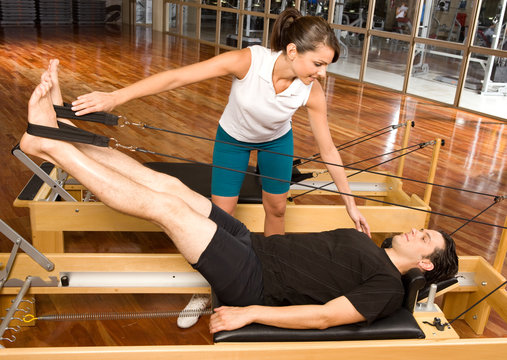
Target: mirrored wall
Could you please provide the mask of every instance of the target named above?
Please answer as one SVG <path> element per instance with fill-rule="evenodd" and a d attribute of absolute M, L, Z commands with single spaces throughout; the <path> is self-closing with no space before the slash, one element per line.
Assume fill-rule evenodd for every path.
<path fill-rule="evenodd" d="M 305 15 L 320 16 L 327 20 L 335 31 L 341 47 L 340 59 L 328 67 L 328 72 L 399 91 L 507 120 L 507 0 L 314 0 L 163 0 L 164 32 L 196 40 L 216 47 L 216 52 L 256 45 L 269 46 L 270 31 L 279 13 L 288 7 L 296 7 Z"/>

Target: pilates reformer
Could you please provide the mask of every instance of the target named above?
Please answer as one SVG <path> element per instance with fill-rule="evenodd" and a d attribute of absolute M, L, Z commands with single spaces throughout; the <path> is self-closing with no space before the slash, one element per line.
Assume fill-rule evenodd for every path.
<path fill-rule="evenodd" d="M 120 357 L 136 356 L 141 352 L 148 352 L 155 357 L 172 354 L 184 354 L 191 358 L 202 357 L 203 351 L 212 358 L 236 357 L 239 352 L 246 357 L 257 358 L 265 354 L 273 352 L 277 358 L 307 358 L 310 351 L 317 356 L 348 355 L 352 357 L 388 355 L 392 358 L 401 357 L 407 347 L 415 349 L 422 348 L 437 355 L 443 348 L 461 346 L 465 342 L 454 340 L 432 341 L 432 337 L 438 338 L 439 333 L 431 327 L 425 340 L 384 340 L 380 342 L 372 340 L 364 340 L 359 342 L 302 343 L 274 344 L 236 345 L 226 344 L 186 347 L 177 346 L 159 347 L 130 347 L 118 350 L 116 349 L 98 348 L 86 353 L 81 349 L 72 350 L 66 349 L 65 354 L 78 358 L 81 354 L 84 358 L 101 356 Z M 85 270 L 90 271 L 90 263 L 92 271 L 132 274 L 125 271 L 125 263 L 134 263 L 134 267 L 150 274 L 170 271 L 191 269 L 178 255 L 172 256 L 164 255 L 165 261 L 156 259 L 151 254 L 126 256 L 115 254 L 111 257 L 106 254 L 52 254 L 51 259 L 60 278 L 72 276 L 83 271 L 83 262 L 87 265 Z M 156 286 L 152 288 L 144 286 L 134 287 L 109 286 L 92 287 L 64 286 L 39 288 L 31 287 L 28 293 L 80 293 L 84 292 L 95 293 L 121 293 L 144 292 L 183 293 L 210 292 L 209 287 L 166 287 L 162 290 Z M 488 341 L 476 341 L 470 345 L 465 355 L 469 356 L 485 350 L 489 357 L 488 346 L 496 343 L 495 351 L 504 351 L 507 342 L 488 339 Z M 6 349 L 10 355 L 26 358 L 45 354 L 54 357 L 60 352 L 56 349 L 41 350 L 33 349 L 26 351 L 17 349 Z M 19 255 L 15 268 L 10 272 L 15 279 L 22 276 L 18 271 L 40 274 L 40 268 L 33 269 L 34 265 L 29 265 L 26 256 Z M 1 293 L 7 293 L 14 289 L 4 288 Z M 183 263 L 181 269 L 173 264 L 179 262 Z M 433 319 L 432 315 L 426 314 L 426 321 Z M 316 231 L 311 223 L 312 228 L 300 231 Z M 446 333 L 445 338 L 454 338 Z M 469 265 L 476 262 L 473 258 Z M 435 311 L 442 317 L 440 310 Z M 468 290 L 472 293 L 480 290 Z M 62 271 L 63 267 L 70 270 Z M 500 306 L 504 302 L 500 299 Z M 389 345 L 388 352 L 385 346 Z"/>
<path fill-rule="evenodd" d="M 29 207 L 32 230 L 32 241 L 37 248 L 45 252 L 64 252 L 64 231 L 161 231 L 158 227 L 145 221 L 126 216 L 111 210 L 99 202 L 89 201 L 92 195 L 73 179 L 49 163 L 37 165 L 18 148 L 14 148 L 12 153 L 34 172 L 34 175 L 14 202 L 15 207 Z M 404 158 L 401 158 L 395 176 L 387 172 L 367 172 L 355 170 L 346 170 L 347 175 L 354 175 L 349 182 L 353 195 L 365 199 L 365 205 L 359 205 L 360 211 L 368 220 L 373 233 L 403 232 L 415 227 L 422 228 L 427 227 L 431 210 L 429 205 L 441 143 L 440 138 L 421 145 L 433 148 L 432 160 L 429 168 L 424 196 L 408 195 L 402 189 Z M 303 232 L 303 222 L 312 222 L 314 232 L 343 227 L 350 227 L 354 224 L 348 217 L 345 206 L 339 205 L 303 205 L 288 201 L 286 213 L 286 227 L 288 232 Z M 253 232 L 262 232 L 264 219 L 259 179 L 247 174 L 235 215 Z M 211 168 L 202 164 L 157 162 L 145 164 L 155 170 L 175 175 L 191 188 L 205 196 L 210 197 L 210 188 Z M 289 200 L 311 190 L 314 195 L 337 193 L 329 175 L 320 169 L 301 169 L 299 175 L 308 178 L 291 185 Z M 402 149 L 407 148 L 412 122 L 392 126 L 394 130 L 403 126 L 405 130 Z M 69 108 L 61 106 L 59 117 L 77 118 Z M 106 114 L 105 124 L 114 123 L 113 115 Z M 116 139 L 107 139 L 100 140 L 106 144 L 113 140 L 113 148 L 118 146 Z M 394 204 L 389 206 L 380 206 L 376 199 Z M 390 219 L 398 219 L 395 224 Z"/>
<path fill-rule="evenodd" d="M 460 340 L 452 328 L 446 324 L 448 318 L 433 302 L 435 289 L 430 290 L 426 304 L 415 301 L 422 298 L 418 292 L 424 284 L 424 278 L 416 270 L 405 277 L 407 291 L 404 308 L 392 316 L 375 322 L 369 327 L 349 325 L 323 330 L 288 330 L 253 324 L 238 330 L 214 334 L 215 345 L 106 347 L 82 348 L 12 348 L 0 349 L 0 353 L 15 359 L 64 358 L 70 356 L 77 359 L 99 358 L 132 358 L 141 355 L 155 359 L 163 356 L 178 355 L 195 358 L 205 355 L 210 359 L 243 358 L 257 358 L 269 354 L 278 358 L 304 359 L 310 356 L 329 357 L 341 355 L 357 358 L 368 356 L 396 358 L 405 358 L 407 351 L 414 351 L 412 358 L 417 359 L 433 355 L 437 356 L 450 351 L 464 360 L 483 355 L 489 359 L 501 359 L 507 348 L 507 339 L 470 339 Z M 171 285 L 171 279 L 192 274 L 199 276 L 179 255 L 131 254 L 52 254 L 42 255 L 3 223 L 2 231 L 16 245 L 25 250 L 26 254 L 0 254 L 0 261 L 13 263 L 4 277 L 4 286 L 1 290 L 2 303 L 7 305 L 6 296 L 16 295 L 0 328 L 3 339 L 15 340 L 12 334 L 5 338 L 4 331 L 18 331 L 28 313 L 33 315 L 35 305 L 23 297 L 41 294 L 67 294 L 170 293 L 211 292 L 206 282 L 189 283 L 188 278 L 184 278 L 184 287 L 176 280 Z M 475 310 L 469 314 L 471 319 L 479 317 L 487 318 L 491 306 L 507 322 L 507 291 L 498 287 L 505 287 L 505 280 L 493 266 L 477 256 L 460 257 L 460 271 L 457 283 L 447 289 L 444 307 L 448 306 L 447 297 L 452 294 L 452 309 L 455 313 L 493 290 L 492 295 Z M 502 266 L 507 248 L 507 230 L 503 231 L 494 267 Z M 162 274 L 170 280 L 166 283 L 160 281 L 161 277 L 149 284 L 146 280 Z M 107 274 L 112 275 L 113 283 L 103 279 Z M 29 303 L 32 308 L 20 307 L 21 302 Z M 15 255 L 16 261 L 7 261 Z M 121 283 L 122 278 L 130 281 Z M 57 280 L 44 281 L 48 278 Z M 437 316 L 440 320 L 435 325 Z"/>

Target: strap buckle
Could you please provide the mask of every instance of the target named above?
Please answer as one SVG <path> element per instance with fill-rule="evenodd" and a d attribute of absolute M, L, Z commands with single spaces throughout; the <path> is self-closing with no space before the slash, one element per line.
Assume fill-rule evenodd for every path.
<path fill-rule="evenodd" d="M 129 146 L 124 145 L 120 144 L 118 140 L 114 138 L 110 138 L 109 141 L 108 148 L 114 150 L 121 149 L 125 149 L 130 151 L 135 152 L 137 148 L 136 147 L 131 145 Z"/>

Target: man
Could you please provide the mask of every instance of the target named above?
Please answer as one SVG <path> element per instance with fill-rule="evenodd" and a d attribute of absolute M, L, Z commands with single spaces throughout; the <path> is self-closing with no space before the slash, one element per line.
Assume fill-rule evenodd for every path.
<path fill-rule="evenodd" d="M 229 305 L 216 309 L 210 320 L 210 331 L 234 330 L 253 322 L 288 328 L 325 328 L 338 325 L 365 321 L 369 322 L 388 315 L 401 306 L 403 295 L 401 274 L 416 266 L 436 279 L 450 277 L 457 272 L 457 260 L 452 239 L 436 230 L 414 230 L 405 234 L 395 236 L 390 249 L 380 249 L 364 234 L 352 229 L 342 229 L 319 233 L 272 236 L 268 238 L 250 233 L 243 224 L 219 209 L 204 197 L 192 191 L 176 178 L 150 170 L 126 155 L 115 150 L 42 138 L 24 133 L 19 146 L 23 151 L 51 162 L 70 173 L 107 205 L 115 210 L 151 221 L 161 227 L 173 241 L 185 259 L 206 278 L 221 301 Z M 60 94 L 49 73 L 45 73 L 29 101 L 28 120 L 31 125 L 56 128 L 57 122 L 52 102 Z"/>

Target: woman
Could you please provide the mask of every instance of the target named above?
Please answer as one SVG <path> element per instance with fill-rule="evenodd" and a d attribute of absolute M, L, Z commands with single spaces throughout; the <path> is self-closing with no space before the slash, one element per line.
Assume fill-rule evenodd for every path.
<path fill-rule="evenodd" d="M 341 159 L 333 143 L 328 129 L 326 102 L 323 89 L 317 80 L 325 77 L 327 65 L 337 60 L 339 53 L 339 46 L 333 31 L 323 18 L 302 15 L 296 9 L 286 9 L 274 24 L 271 40 L 271 50 L 258 46 L 228 52 L 202 62 L 156 74 L 127 87 L 110 93 L 95 92 L 81 96 L 73 103 L 73 109 L 80 115 L 96 111 L 111 111 L 117 106 L 130 100 L 159 93 L 218 76 L 234 75 L 230 98 L 219 124 L 217 139 L 249 145 L 291 155 L 293 151 L 292 146 L 291 115 L 301 106 L 306 106 L 312 130 L 324 162 L 342 164 Z M 263 180 L 263 203 L 266 211 L 265 236 L 284 233 L 285 198 L 290 184 L 271 180 Z M 212 201 L 233 215 L 244 174 L 213 168 Z M 259 151 L 259 167 L 262 175 L 287 180 L 291 179 L 292 158 Z M 215 143 L 213 164 L 243 170 L 247 169 L 249 150 L 241 148 Z M 359 212 L 352 197 L 345 196 L 344 200 L 349 214 L 357 229 L 369 233 L 369 228 L 366 221 Z M 351 193 L 342 167 L 327 166 L 339 190 L 344 193 Z"/>
<path fill-rule="evenodd" d="M 230 143 L 244 144 L 259 149 L 258 162 L 260 173 L 268 177 L 290 181 L 292 172 L 293 137 L 291 127 L 291 117 L 301 105 L 307 108 L 311 128 L 324 162 L 342 165 L 340 156 L 332 140 L 327 121 L 327 109 L 324 91 L 317 80 L 325 77 L 327 66 L 339 58 L 339 45 L 333 30 L 323 18 L 302 15 L 296 9 L 287 9 L 276 19 L 271 37 L 271 49 L 258 46 L 227 52 L 202 62 L 156 74 L 124 88 L 110 93 L 94 92 L 79 97 L 72 105 L 78 115 L 96 111 L 109 111 L 130 100 L 158 93 L 219 76 L 230 75 L 234 76 L 228 103 L 220 120 L 216 138 Z M 262 183 L 262 196 L 265 213 L 265 235 L 284 234 L 284 217 L 289 183 L 263 178 Z M 237 203 L 244 174 L 214 167 L 212 179 L 212 201 L 227 212 L 233 214 Z M 247 169 L 250 150 L 216 141 L 213 156 L 213 164 L 221 167 L 232 168 L 243 171 Z M 357 208 L 353 197 L 343 196 L 347 210 L 357 229 L 370 235 L 368 224 Z M 328 165 L 328 169 L 339 191 L 343 193 L 351 193 L 343 167 Z M 291 156 L 284 156 L 262 151 L 263 149 Z"/>

